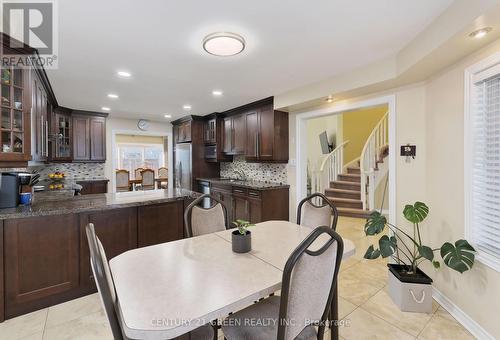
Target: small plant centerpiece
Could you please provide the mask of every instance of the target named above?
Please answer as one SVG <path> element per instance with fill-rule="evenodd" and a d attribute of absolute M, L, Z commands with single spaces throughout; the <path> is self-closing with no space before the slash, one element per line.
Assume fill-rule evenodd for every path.
<path fill-rule="evenodd" d="M 245 253 L 251 251 L 251 232 L 247 229 L 255 225 L 247 221 L 238 219 L 232 223 L 237 229 L 232 232 L 232 248 L 233 252 L 240 253 Z"/>
<path fill-rule="evenodd" d="M 389 295 L 402 311 L 419 312 L 432 312 L 432 279 L 419 269 L 419 265 L 425 261 L 431 262 L 435 269 L 440 269 L 441 263 L 434 255 L 438 250 L 445 265 L 454 270 L 462 273 L 472 268 L 475 257 L 475 249 L 464 239 L 457 240 L 454 244 L 446 242 L 439 248 L 433 248 L 422 243 L 420 223 L 424 221 L 429 212 L 428 206 L 421 202 L 417 202 L 412 205 L 406 205 L 403 211 L 404 218 L 413 224 L 413 232 L 407 232 L 399 227 L 388 222 L 385 216 L 377 211 L 373 212 L 367 220 L 364 229 L 367 236 L 382 234 L 387 226 L 391 233 L 381 236 L 378 242 L 378 248 L 371 244 L 364 255 L 364 259 L 376 259 L 380 257 L 385 258 L 391 257 L 395 263 L 389 263 Z"/>

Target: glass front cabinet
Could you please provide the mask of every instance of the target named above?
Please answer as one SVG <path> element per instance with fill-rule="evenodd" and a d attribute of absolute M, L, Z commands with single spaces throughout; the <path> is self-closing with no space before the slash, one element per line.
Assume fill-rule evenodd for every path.
<path fill-rule="evenodd" d="M 52 128 L 52 134 L 49 136 L 52 143 L 51 158 L 52 161 L 72 161 L 72 125 L 71 110 L 61 107 L 59 107 L 53 111 L 51 122 Z"/>
<path fill-rule="evenodd" d="M 31 137 L 30 130 L 30 110 L 31 106 L 29 88 L 30 90 L 30 70 L 14 67 L 11 65 L 0 64 L 1 86 L 0 90 L 1 102 L 0 139 L 0 164 L 6 162 L 27 162 L 30 158 L 30 141 Z"/>

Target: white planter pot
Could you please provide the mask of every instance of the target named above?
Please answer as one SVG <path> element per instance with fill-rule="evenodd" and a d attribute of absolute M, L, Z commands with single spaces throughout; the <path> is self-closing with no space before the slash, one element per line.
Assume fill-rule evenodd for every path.
<path fill-rule="evenodd" d="M 388 282 L 388 292 L 393 301 L 401 311 L 409 312 L 428 313 L 432 313 L 432 285 L 429 283 L 417 283 L 401 282 L 389 269 L 388 273 L 389 277 Z"/>

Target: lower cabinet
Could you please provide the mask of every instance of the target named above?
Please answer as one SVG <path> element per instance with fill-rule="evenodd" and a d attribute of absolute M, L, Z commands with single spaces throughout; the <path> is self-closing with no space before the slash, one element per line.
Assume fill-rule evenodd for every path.
<path fill-rule="evenodd" d="M 0 221 L 0 321 L 70 300 L 96 291 L 90 263 L 90 256 L 85 226 L 93 222 L 96 233 L 103 245 L 108 260 L 130 249 L 176 240 L 183 238 L 183 213 L 185 200 L 145 206 L 86 212 L 71 214 L 11 219 Z"/>
<path fill-rule="evenodd" d="M 183 219 L 184 201 L 177 201 L 161 204 L 143 206 L 138 208 L 138 246 L 141 247 L 177 240 L 184 238 L 184 226 Z"/>
<path fill-rule="evenodd" d="M 211 195 L 223 202 L 227 209 L 229 226 L 231 227 L 231 222 L 240 219 L 248 221 L 252 223 L 257 223 L 268 220 L 289 220 L 289 188 L 279 188 L 267 190 L 258 190 L 250 188 L 218 184 L 211 184 Z"/>
<path fill-rule="evenodd" d="M 5 286 L 5 317 L 9 318 L 51 305 L 69 298 L 74 294 L 74 290 L 79 286 L 79 228 L 77 220 L 78 215 L 72 214 L 52 216 L 23 218 L 4 221 L 4 252 Z"/>
<path fill-rule="evenodd" d="M 128 250 L 137 248 L 137 236 L 138 232 L 137 217 L 137 208 L 128 208 L 80 214 L 79 222 L 80 226 L 80 265 L 81 283 L 82 287 L 87 287 L 93 291 L 95 288 L 95 283 L 90 265 L 90 256 L 88 243 L 86 233 L 86 226 L 89 222 L 94 224 L 95 231 L 105 250 L 106 254 L 108 260 Z"/>
<path fill-rule="evenodd" d="M 81 185 L 82 189 L 80 193 L 81 195 L 94 194 L 105 193 L 109 192 L 107 190 L 108 180 L 97 180 L 95 181 L 87 181 L 77 182 L 77 184 Z"/>

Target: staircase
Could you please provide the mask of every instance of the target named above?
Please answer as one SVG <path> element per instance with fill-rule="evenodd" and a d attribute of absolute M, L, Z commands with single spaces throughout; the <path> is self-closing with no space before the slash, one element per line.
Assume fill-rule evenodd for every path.
<path fill-rule="evenodd" d="M 361 171 L 359 166 L 348 166 L 345 173 L 339 174 L 337 180 L 330 182 L 330 187 L 325 189 L 325 194 L 331 202 L 335 205 L 340 216 L 363 218 L 367 218 L 371 212 L 363 209 L 363 203 L 361 199 Z"/>
<path fill-rule="evenodd" d="M 362 152 L 360 158 L 349 163 L 344 168 L 343 163 L 343 150 L 348 141 L 343 143 L 325 157 L 318 171 L 313 171 L 312 182 L 312 188 L 313 192 L 324 192 L 330 201 L 336 206 L 340 216 L 360 218 L 367 218 L 375 208 L 375 191 L 382 179 L 388 171 L 388 163 L 384 162 L 388 154 L 388 115 L 386 114 L 377 124 L 371 133 L 366 142 Z"/>

